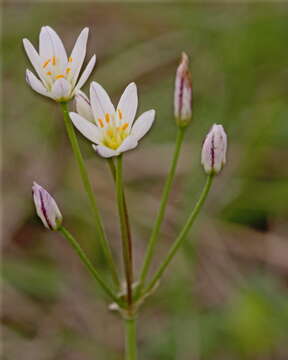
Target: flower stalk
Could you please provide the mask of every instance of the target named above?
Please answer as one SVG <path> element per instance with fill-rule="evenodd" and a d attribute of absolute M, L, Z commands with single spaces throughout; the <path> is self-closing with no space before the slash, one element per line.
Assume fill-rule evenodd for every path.
<path fill-rule="evenodd" d="M 171 247 L 166 257 L 157 270 L 154 275 L 151 281 L 145 290 L 145 292 L 149 292 L 157 283 L 174 257 L 177 251 L 183 242 L 186 238 L 189 232 L 201 209 L 206 199 L 212 184 L 213 174 L 210 174 L 207 178 L 207 180 L 198 201 L 189 216 L 186 222 L 179 235 Z"/>
<path fill-rule="evenodd" d="M 160 230 L 165 214 L 166 209 L 176 170 L 181 148 L 182 146 L 186 128 L 184 127 L 179 127 L 178 130 L 175 147 L 174 153 L 171 164 L 170 170 L 164 186 L 161 201 L 156 219 L 153 228 L 148 244 L 148 245 L 140 275 L 139 285 L 138 290 L 138 294 L 140 293 L 142 288 L 144 285 L 149 269 L 153 256 L 155 247 L 158 239 Z"/>
<path fill-rule="evenodd" d="M 107 240 L 99 211 L 97 205 L 96 199 L 89 178 L 82 155 L 77 138 L 75 133 L 74 128 L 69 117 L 67 103 L 63 102 L 61 105 L 63 112 L 64 116 L 64 120 L 67 132 L 72 148 L 74 155 L 78 165 L 81 177 L 83 184 L 91 205 L 93 212 L 95 220 L 96 228 L 99 238 L 100 244 L 108 262 L 111 269 L 112 275 L 114 281 L 117 286 L 119 285 L 119 281 L 116 268 L 109 245 Z"/>
<path fill-rule="evenodd" d="M 80 245 L 67 229 L 62 226 L 58 229 L 62 234 L 69 242 L 76 252 L 87 269 L 95 279 L 110 298 L 120 306 L 122 305 L 122 304 L 117 297 L 113 292 L 107 285 L 106 281 L 102 279 L 102 278 L 96 270 L 95 268 L 90 261 L 83 250 Z"/>
<path fill-rule="evenodd" d="M 127 300 L 128 308 L 128 312 L 132 312 L 133 298 L 132 293 L 133 273 L 132 250 L 132 243 L 131 238 L 129 235 L 130 232 L 127 213 L 125 212 L 124 197 L 123 181 L 122 174 L 122 157 L 121 155 L 117 157 L 116 176 L 116 193 L 117 201 L 120 223 L 123 257 L 124 265 L 126 281 Z"/>

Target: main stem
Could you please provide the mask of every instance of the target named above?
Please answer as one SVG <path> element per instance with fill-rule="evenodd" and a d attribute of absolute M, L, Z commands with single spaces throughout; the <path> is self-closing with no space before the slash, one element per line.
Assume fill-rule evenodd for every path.
<path fill-rule="evenodd" d="M 129 225 L 127 222 L 127 218 L 125 213 L 124 198 L 123 194 L 124 192 L 123 188 L 122 169 L 122 155 L 117 156 L 116 177 L 116 193 L 117 201 L 120 223 L 122 244 L 123 258 L 125 271 L 127 294 L 127 299 L 128 309 L 131 310 L 133 301 L 132 296 L 133 269 L 132 258 L 132 244 L 131 239 L 129 236 Z"/>
<path fill-rule="evenodd" d="M 118 299 L 107 285 L 106 283 L 99 274 L 96 270 L 83 250 L 80 245 L 67 229 L 62 226 L 58 229 L 66 239 L 67 239 L 78 255 L 83 263 L 91 274 L 99 284 L 106 293 L 113 300 L 119 305 L 121 306 L 121 305 Z"/>
<path fill-rule="evenodd" d="M 169 173 L 165 183 L 162 195 L 160 206 L 158 212 L 149 241 L 148 246 L 144 260 L 140 275 L 139 286 L 138 291 L 140 291 L 144 284 L 146 279 L 149 268 L 153 255 L 154 250 L 159 234 L 161 225 L 163 221 L 168 200 L 171 189 L 175 175 L 176 169 L 185 132 L 186 128 L 180 128 L 179 126 L 176 141 L 175 148 Z"/>
<path fill-rule="evenodd" d="M 166 269 L 169 264 L 172 260 L 177 251 L 187 236 L 191 228 L 191 227 L 200 211 L 203 205 L 211 187 L 213 178 L 213 175 L 209 175 L 205 185 L 199 199 L 187 220 L 182 230 L 172 246 L 166 257 L 154 275 L 152 280 L 148 286 L 145 291 L 146 292 L 150 291 L 156 284 Z"/>
<path fill-rule="evenodd" d="M 89 178 L 85 165 L 81 152 L 77 138 L 71 121 L 69 117 L 67 103 L 63 102 L 61 105 L 64 115 L 64 120 L 67 132 L 72 148 L 74 155 L 78 165 L 83 184 L 91 205 L 94 215 L 96 225 L 96 229 L 99 236 L 100 243 L 107 260 L 111 269 L 112 275 L 116 285 L 119 286 L 119 280 L 117 271 L 107 239 L 105 233 L 100 214 L 98 208 L 96 200 Z"/>
<path fill-rule="evenodd" d="M 132 318 L 124 319 L 125 325 L 125 360 L 136 360 L 137 358 L 137 349 L 136 328 L 136 318 L 134 317 Z"/>

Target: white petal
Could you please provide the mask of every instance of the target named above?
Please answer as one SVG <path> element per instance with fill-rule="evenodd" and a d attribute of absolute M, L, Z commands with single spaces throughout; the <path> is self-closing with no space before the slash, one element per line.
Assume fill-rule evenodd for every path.
<path fill-rule="evenodd" d="M 62 68 L 66 65 L 68 60 L 67 57 L 66 51 L 62 42 L 62 41 L 56 32 L 50 26 L 46 26 L 41 29 L 47 33 L 47 39 L 50 43 L 51 48 L 53 56 L 57 56 L 55 57 L 60 60 L 60 63 Z M 42 52 L 42 46 L 40 44 Z"/>
<path fill-rule="evenodd" d="M 88 98 L 84 92 L 80 91 L 78 91 L 75 96 L 75 101 L 76 109 L 77 113 L 83 117 L 84 118 L 94 123 L 94 118 L 92 112 L 91 105 L 90 107 L 90 102 Z"/>
<path fill-rule="evenodd" d="M 113 150 L 103 145 L 97 145 L 99 146 L 92 145 L 94 150 L 101 156 L 105 158 L 108 158 L 119 155 L 119 152 L 115 150 Z"/>
<path fill-rule="evenodd" d="M 51 90 L 51 97 L 56 100 L 59 101 L 65 101 L 70 99 L 71 97 L 71 84 L 64 78 L 59 78 L 61 79 L 57 79 L 54 83 Z"/>
<path fill-rule="evenodd" d="M 27 69 L 26 72 L 26 80 L 32 89 L 40 94 L 45 96 L 50 97 L 50 94 L 43 84 L 31 71 Z"/>
<path fill-rule="evenodd" d="M 137 88 L 135 83 L 130 83 L 126 88 L 123 93 L 120 99 L 119 103 L 117 107 L 117 115 L 119 120 L 123 123 L 127 123 L 129 124 L 129 128 L 127 129 L 130 129 L 135 117 L 138 105 L 138 103 Z M 119 111 L 120 109 L 122 120 L 119 117 Z"/>
<path fill-rule="evenodd" d="M 46 84 L 47 84 L 44 73 L 42 69 L 42 60 L 37 52 L 31 43 L 28 39 L 23 39 L 23 42 L 24 48 L 28 57 L 30 61 L 37 73 L 39 77 L 45 85 Z"/>
<path fill-rule="evenodd" d="M 90 88 L 90 100 L 93 113 L 95 120 L 99 119 L 104 119 L 106 113 L 110 114 L 114 114 L 115 110 L 109 96 L 102 86 L 96 82 L 92 82 Z"/>
<path fill-rule="evenodd" d="M 99 129 L 96 124 L 93 124 L 81 116 L 74 112 L 70 112 L 69 114 L 72 121 L 74 125 L 87 139 L 96 144 L 99 144 L 101 133 Z"/>
<path fill-rule="evenodd" d="M 126 151 L 133 149 L 138 145 L 138 141 L 137 140 L 134 136 L 130 135 L 125 139 L 121 145 L 117 150 L 117 151 L 119 154 Z"/>
<path fill-rule="evenodd" d="M 148 132 L 152 125 L 154 121 L 155 117 L 155 110 L 150 110 L 145 112 L 141 115 L 139 117 L 135 122 L 131 130 L 131 135 L 138 141 Z"/>
<path fill-rule="evenodd" d="M 71 75 L 72 83 L 75 84 L 77 80 L 80 71 L 86 54 L 86 48 L 89 31 L 89 30 L 86 26 L 81 32 L 77 39 L 71 54 L 71 61 L 72 59 L 71 66 Z"/>
<path fill-rule="evenodd" d="M 39 54 L 43 61 L 45 61 L 51 58 L 55 55 L 55 52 L 53 50 L 53 44 L 51 40 L 51 37 L 47 28 L 45 27 L 47 26 L 43 26 L 41 29 L 39 36 Z"/>
<path fill-rule="evenodd" d="M 78 90 L 78 89 L 80 90 L 83 85 L 84 85 L 94 68 L 96 61 L 96 55 L 93 55 L 93 56 L 90 60 L 85 69 L 81 75 L 75 89 Z"/>

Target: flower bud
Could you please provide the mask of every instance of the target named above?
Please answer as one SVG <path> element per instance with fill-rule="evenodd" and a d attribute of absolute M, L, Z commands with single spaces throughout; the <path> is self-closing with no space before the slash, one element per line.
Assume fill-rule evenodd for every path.
<path fill-rule="evenodd" d="M 174 112 L 177 124 L 184 127 L 190 123 L 192 115 L 192 87 L 191 74 L 189 70 L 189 60 L 187 54 L 183 52 L 181 61 L 177 69 L 176 76 L 175 86 L 174 101 Z"/>
<path fill-rule="evenodd" d="M 62 215 L 55 201 L 51 195 L 43 188 L 35 182 L 33 184 L 32 190 L 34 202 L 37 214 L 42 221 L 45 227 L 51 230 L 58 230 L 61 225 L 62 221 Z"/>
<path fill-rule="evenodd" d="M 222 125 L 214 124 L 205 139 L 202 149 L 201 162 L 203 166 L 206 173 L 209 174 L 218 174 L 226 163 L 227 140 L 227 136 Z"/>

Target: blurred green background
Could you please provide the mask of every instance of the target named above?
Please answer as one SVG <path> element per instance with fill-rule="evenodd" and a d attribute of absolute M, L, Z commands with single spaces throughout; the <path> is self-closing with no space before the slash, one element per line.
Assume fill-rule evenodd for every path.
<path fill-rule="evenodd" d="M 82 28 L 89 25 L 90 33 L 88 56 L 97 53 L 97 66 L 90 79 L 100 82 L 111 93 L 115 103 L 129 81 L 137 82 L 140 99 L 139 112 L 155 107 L 158 120 L 138 148 L 125 156 L 125 180 L 132 225 L 136 268 L 140 267 L 170 161 L 176 132 L 172 108 L 175 70 L 182 50 L 190 54 L 194 93 L 193 122 L 188 131 L 154 264 L 154 269 L 175 237 L 198 196 L 205 179 L 200 163 L 201 143 L 210 126 L 215 122 L 223 124 L 229 136 L 228 164 L 216 180 L 204 209 L 191 234 L 163 279 L 157 292 L 146 302 L 139 317 L 139 337 L 140 359 L 176 360 L 287 360 L 288 320 L 288 145 L 288 46 L 288 7 L 285 3 L 273 4 L 250 4 L 126 3 L 19 3 L 5 5 L 3 15 L 3 90 L 4 120 L 3 190 L 4 212 L 2 278 L 3 304 L 2 310 L 3 360 L 58 360 L 123 359 L 122 325 L 119 317 L 108 310 L 106 299 L 64 239 L 57 234 L 46 231 L 35 214 L 31 196 L 31 184 L 35 179 L 55 196 L 64 216 L 65 224 L 79 240 L 99 270 L 106 274 L 106 267 L 96 242 L 92 216 L 66 136 L 59 106 L 33 92 L 25 82 L 24 69 L 32 68 L 23 51 L 22 38 L 27 37 L 37 46 L 40 27 L 49 24 L 59 33 L 69 52 Z M 87 141 L 78 135 L 98 199 L 111 245 L 121 269 L 120 243 L 113 185 L 106 163 L 96 155 Z"/>

